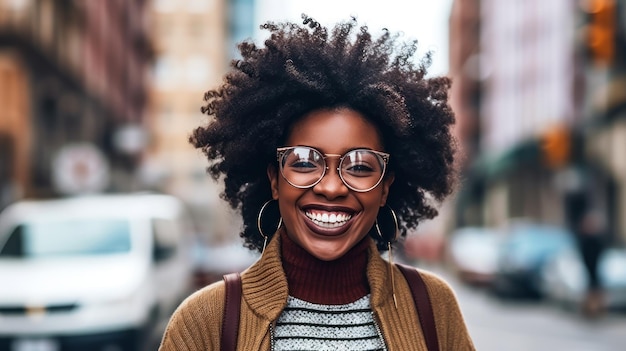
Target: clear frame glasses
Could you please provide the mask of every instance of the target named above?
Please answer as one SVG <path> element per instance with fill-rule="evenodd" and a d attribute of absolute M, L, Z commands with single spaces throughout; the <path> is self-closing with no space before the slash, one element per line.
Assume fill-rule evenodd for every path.
<path fill-rule="evenodd" d="M 297 188 L 303 189 L 313 187 L 321 181 L 329 168 L 325 159 L 332 157 L 339 158 L 337 170 L 341 180 L 350 189 L 357 192 L 366 192 L 375 188 L 382 180 L 385 174 L 389 160 L 390 154 L 368 149 L 353 149 L 343 155 L 335 154 L 324 154 L 315 148 L 304 146 L 277 147 L 277 158 L 281 174 L 288 183 Z"/>

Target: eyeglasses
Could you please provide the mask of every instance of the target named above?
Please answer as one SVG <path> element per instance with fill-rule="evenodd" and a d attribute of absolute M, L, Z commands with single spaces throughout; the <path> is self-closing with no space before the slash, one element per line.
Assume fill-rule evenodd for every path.
<path fill-rule="evenodd" d="M 358 149 L 352 150 L 343 155 L 333 154 L 323 154 L 319 151 L 311 147 L 301 146 L 293 146 L 277 148 L 277 158 L 281 173 L 285 180 L 294 187 L 303 189 L 313 187 L 321 181 L 328 169 L 326 159 L 330 157 L 339 157 L 337 170 L 342 181 L 349 189 L 358 192 L 366 192 L 375 188 L 383 179 L 390 157 L 388 153 L 366 149 Z"/>

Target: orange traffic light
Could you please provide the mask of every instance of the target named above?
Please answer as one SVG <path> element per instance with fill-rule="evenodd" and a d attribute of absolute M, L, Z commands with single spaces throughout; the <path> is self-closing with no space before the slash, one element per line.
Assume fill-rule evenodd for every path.
<path fill-rule="evenodd" d="M 541 138 L 541 147 L 543 159 L 546 165 L 552 168 L 559 168 L 566 165 L 569 161 L 572 149 L 570 132 L 568 128 L 564 126 L 558 126 L 547 131 Z"/>
<path fill-rule="evenodd" d="M 588 13 L 590 17 L 589 23 L 587 27 L 587 44 L 594 62 L 602 64 L 610 64 L 614 57 L 615 47 L 615 41 L 616 9 L 615 0 L 586 0 L 586 4 L 585 9 Z"/>

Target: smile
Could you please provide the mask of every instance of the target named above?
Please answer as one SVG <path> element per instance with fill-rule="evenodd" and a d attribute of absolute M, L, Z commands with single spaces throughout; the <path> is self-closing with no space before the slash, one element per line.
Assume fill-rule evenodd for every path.
<path fill-rule="evenodd" d="M 312 211 L 310 210 L 305 212 L 305 215 L 318 226 L 326 228 L 335 228 L 340 227 L 346 224 L 352 217 L 352 215 L 346 213 L 336 212 L 326 212 Z"/>

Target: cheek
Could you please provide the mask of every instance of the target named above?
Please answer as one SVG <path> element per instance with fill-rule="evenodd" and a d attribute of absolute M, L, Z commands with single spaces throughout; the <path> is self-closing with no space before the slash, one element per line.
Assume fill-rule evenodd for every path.
<path fill-rule="evenodd" d="M 375 219 L 382 205 L 384 205 L 384 200 L 381 192 L 377 192 L 374 194 L 365 194 L 360 199 L 361 204 L 363 207 L 365 212 L 371 217 L 372 223 Z"/>
<path fill-rule="evenodd" d="M 280 177 L 277 183 L 277 186 L 275 190 L 273 188 L 273 197 L 278 200 L 280 205 L 281 211 L 292 212 L 296 206 L 297 202 L 302 196 L 305 191 L 306 190 L 295 188 L 288 183 Z M 290 213 L 283 213 L 283 215 L 287 215 Z"/>
<path fill-rule="evenodd" d="M 377 188 L 375 189 L 370 192 L 362 194 L 366 196 L 364 196 L 362 201 L 370 206 L 376 207 L 380 207 L 385 204 L 386 196 L 386 192 L 381 188 Z"/>

